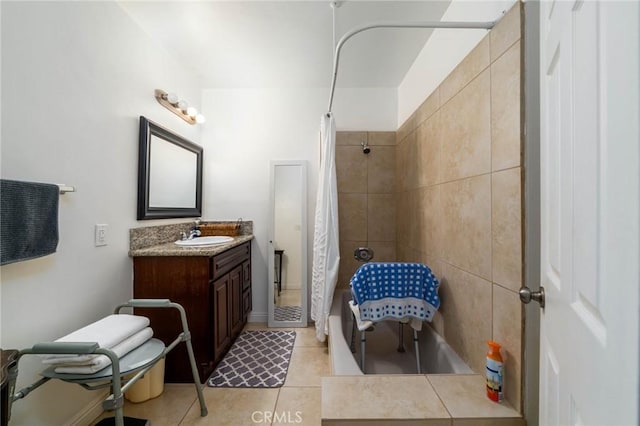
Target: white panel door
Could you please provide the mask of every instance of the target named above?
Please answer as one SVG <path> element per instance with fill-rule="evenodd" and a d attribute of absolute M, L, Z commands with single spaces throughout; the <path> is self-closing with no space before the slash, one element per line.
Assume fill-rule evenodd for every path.
<path fill-rule="evenodd" d="M 638 123 L 640 119 L 638 88 L 639 34 L 640 7 L 638 2 L 555 1 L 542 3 L 540 16 L 541 134 L 541 276 L 546 295 L 546 305 L 541 314 L 540 340 L 540 425 L 638 425 L 639 351 L 639 252 L 640 157 Z"/>

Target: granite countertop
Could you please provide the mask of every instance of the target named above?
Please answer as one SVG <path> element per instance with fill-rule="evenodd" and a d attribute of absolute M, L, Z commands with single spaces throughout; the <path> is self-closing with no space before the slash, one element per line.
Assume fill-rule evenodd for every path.
<path fill-rule="evenodd" d="M 192 247 L 185 247 L 176 245 L 173 241 L 166 243 L 158 244 L 143 248 L 135 249 L 129 251 L 129 256 L 134 257 L 167 256 L 212 256 L 220 253 L 253 239 L 253 234 L 241 235 L 234 237 L 234 241 L 228 243 L 208 246 Z"/>

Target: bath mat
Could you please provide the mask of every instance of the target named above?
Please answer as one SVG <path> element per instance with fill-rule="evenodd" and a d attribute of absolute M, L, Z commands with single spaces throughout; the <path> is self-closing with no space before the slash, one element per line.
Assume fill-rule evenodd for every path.
<path fill-rule="evenodd" d="M 285 381 L 296 335 L 296 331 L 283 331 L 258 330 L 243 332 L 232 346 L 207 382 L 209 387 L 267 388 L 281 387 Z"/>
<path fill-rule="evenodd" d="M 275 306 L 274 309 L 274 321 L 292 321 L 296 322 L 301 320 L 301 306 Z"/>

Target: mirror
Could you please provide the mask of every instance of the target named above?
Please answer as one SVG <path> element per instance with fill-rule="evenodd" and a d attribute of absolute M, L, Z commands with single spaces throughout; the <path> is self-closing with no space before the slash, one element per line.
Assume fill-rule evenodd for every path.
<path fill-rule="evenodd" d="M 183 217 L 200 217 L 202 210 L 202 158 L 203 148 L 177 135 L 142 116 L 140 120 L 139 145 L 138 204 L 137 220 Z"/>
<path fill-rule="evenodd" d="M 269 258 L 268 327 L 306 327 L 307 323 L 307 169 L 305 161 L 271 161 L 271 182 L 269 244 L 268 248 Z"/>

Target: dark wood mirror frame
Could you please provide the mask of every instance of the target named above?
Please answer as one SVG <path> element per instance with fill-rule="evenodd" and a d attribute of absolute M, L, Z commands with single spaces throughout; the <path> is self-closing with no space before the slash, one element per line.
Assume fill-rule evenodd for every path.
<path fill-rule="evenodd" d="M 203 159 L 203 148 L 196 144 L 145 118 L 140 115 L 139 148 L 138 198 L 137 220 L 168 218 L 189 217 L 200 217 L 202 213 L 202 181 Z M 150 189 L 153 184 L 150 180 L 152 166 L 151 161 L 151 136 L 159 138 L 196 155 L 196 176 L 195 189 L 195 206 L 150 206 Z"/>

